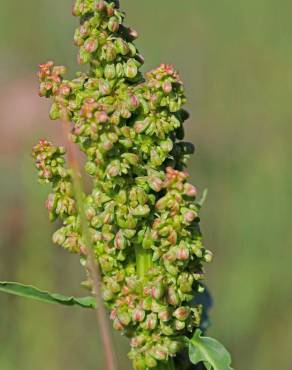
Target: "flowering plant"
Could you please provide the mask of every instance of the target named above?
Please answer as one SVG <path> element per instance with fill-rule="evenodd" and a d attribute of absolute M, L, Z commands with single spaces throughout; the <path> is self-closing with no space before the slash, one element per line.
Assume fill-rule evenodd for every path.
<path fill-rule="evenodd" d="M 77 304 L 83 307 L 94 307 L 102 305 L 99 299 L 100 294 L 115 328 L 129 338 L 131 347 L 129 355 L 136 370 L 157 369 L 189 369 L 192 363 L 206 369 L 230 370 L 230 355 L 216 340 L 202 336 L 207 326 L 206 289 L 202 282 L 204 275 L 203 264 L 212 260 L 212 253 L 204 248 L 199 223 L 199 214 L 202 204 L 197 197 L 197 190 L 188 180 L 189 176 L 185 169 L 187 160 L 194 150 L 193 144 L 183 141 L 184 135 L 183 123 L 189 116 L 183 107 L 186 101 L 183 84 L 176 70 L 171 65 L 163 64 L 142 76 L 143 59 L 134 44 L 138 32 L 123 25 L 125 15 L 119 8 L 118 1 L 77 0 L 73 8 L 73 15 L 80 17 L 80 24 L 75 33 L 74 40 L 79 49 L 78 62 L 89 66 L 88 72 L 79 72 L 73 80 L 65 79 L 66 69 L 51 62 L 39 65 L 40 95 L 53 100 L 50 112 L 50 118 L 72 124 L 71 141 L 77 144 L 86 157 L 84 170 L 92 179 L 90 192 L 84 192 L 79 169 L 73 149 L 69 145 L 69 167 L 65 163 L 65 148 L 53 146 L 48 140 L 40 140 L 32 151 L 40 182 L 53 185 L 46 204 L 51 220 L 59 219 L 63 225 L 54 233 L 53 241 L 69 251 L 78 254 L 89 278 L 83 284 L 97 297 L 97 303 L 90 297 L 80 298 L 66 297 L 39 291 L 34 288 L 12 283 L 1 283 L 0 290 L 65 304 Z M 116 369 L 113 352 L 108 351 L 108 369 Z M 102 333 L 107 337 L 107 328 L 103 327 Z M 109 346 L 109 340 L 105 340 L 105 347 Z M 100 318 L 103 326 L 104 315 Z"/>

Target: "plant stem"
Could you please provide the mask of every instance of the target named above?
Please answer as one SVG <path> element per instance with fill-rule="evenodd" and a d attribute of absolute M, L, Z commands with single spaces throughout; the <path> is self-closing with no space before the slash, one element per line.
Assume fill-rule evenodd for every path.
<path fill-rule="evenodd" d="M 87 269 L 92 280 L 93 290 L 96 300 L 96 314 L 104 350 L 107 370 L 117 370 L 118 368 L 117 361 L 114 350 L 111 336 L 109 324 L 106 312 L 100 293 L 101 280 L 99 267 L 95 260 L 95 258 L 92 244 L 88 224 L 85 215 L 83 200 L 83 188 L 80 176 L 79 175 L 80 172 L 77 158 L 73 144 L 67 139 L 68 148 L 68 157 L 69 165 L 72 171 L 72 177 L 75 197 L 80 214 L 82 234 L 86 245 L 86 250 L 88 258 L 87 265 Z M 63 122 L 64 136 L 67 138 L 67 134 L 68 122 Z"/>
<path fill-rule="evenodd" d="M 152 251 L 150 250 L 146 250 L 140 245 L 136 245 L 135 251 L 136 253 L 136 268 L 137 274 L 139 278 L 144 279 L 147 275 L 147 273 L 152 266 Z"/>

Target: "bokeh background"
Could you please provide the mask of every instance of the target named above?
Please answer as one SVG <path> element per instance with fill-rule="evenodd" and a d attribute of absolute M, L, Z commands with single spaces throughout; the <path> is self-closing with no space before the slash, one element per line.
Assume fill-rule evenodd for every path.
<path fill-rule="evenodd" d="M 187 138 L 196 144 L 197 151 L 189 165 L 193 181 L 201 190 L 209 188 L 209 197 L 202 213 L 202 225 L 207 246 L 214 251 L 216 258 L 207 269 L 207 281 L 214 298 L 210 333 L 224 342 L 232 353 L 236 370 L 292 370 L 292 313 L 291 232 L 292 186 L 292 127 L 291 93 L 292 89 L 292 28 L 291 24 L 292 4 L 291 0 L 220 0 L 158 0 L 122 0 L 122 5 L 128 15 L 127 22 L 140 31 L 139 48 L 146 57 L 145 70 L 164 62 L 176 64 L 186 85 L 189 109 L 192 115 L 187 124 Z M 70 14 L 72 0 L 37 0 L 15 1 L 0 0 L 0 280 L 15 280 L 34 284 L 42 288 L 67 294 L 85 294 L 78 284 L 85 276 L 77 258 L 52 245 L 51 236 L 54 226 L 49 223 L 43 204 L 48 190 L 39 186 L 30 158 L 31 145 L 41 136 L 61 142 L 59 123 L 48 121 L 48 102 L 38 97 L 35 72 L 39 63 L 51 59 L 68 66 L 72 72 L 76 69 L 76 51 L 72 41 L 73 31 L 77 21 Z M 103 359 L 94 313 L 31 302 L 0 294 L 0 370 L 7 370 L 104 370 Z M 131 369 L 126 357 L 127 342 L 116 336 L 116 344 L 122 370 Z"/>

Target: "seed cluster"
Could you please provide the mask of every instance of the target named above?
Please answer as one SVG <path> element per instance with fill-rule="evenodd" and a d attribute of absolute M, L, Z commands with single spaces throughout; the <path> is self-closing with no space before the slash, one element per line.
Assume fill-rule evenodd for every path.
<path fill-rule="evenodd" d="M 186 100 L 181 79 L 172 66 L 164 64 L 144 76 L 139 70 L 144 61 L 132 41 L 138 36 L 136 31 L 123 25 L 124 15 L 120 10 L 117 2 L 77 0 L 72 13 L 81 18 L 80 26 L 76 29 L 74 40 L 79 49 L 78 63 L 90 65 L 88 73 L 78 73 L 75 79 L 67 81 L 64 77 L 66 70 L 49 62 L 39 66 L 40 95 L 54 98 L 49 117 L 72 122 L 72 139 L 86 155 L 85 171 L 92 177 L 92 192 L 84 196 L 84 207 L 96 259 L 102 271 L 102 294 L 110 313 L 114 328 L 122 332 L 131 339 L 131 357 L 135 369 L 142 370 L 153 368 L 173 357 L 184 348 L 184 336 L 190 336 L 201 323 L 202 306 L 189 303 L 205 288 L 200 282 L 203 278 L 203 263 L 211 260 L 212 254 L 203 247 L 199 224 L 199 206 L 196 201 L 197 189 L 188 182 L 188 175 L 184 170 L 187 159 L 193 152 L 193 145 L 182 141 L 184 136 L 183 123 L 188 117 L 188 113 L 182 108 Z M 53 184 L 53 192 L 49 196 L 46 204 L 52 221 L 59 217 L 64 224 L 53 236 L 54 241 L 70 251 L 78 253 L 86 260 L 86 252 L 80 224 L 80 211 L 74 198 L 71 172 L 65 168 L 64 149 L 42 140 L 34 148 L 33 153 L 40 181 Z"/>

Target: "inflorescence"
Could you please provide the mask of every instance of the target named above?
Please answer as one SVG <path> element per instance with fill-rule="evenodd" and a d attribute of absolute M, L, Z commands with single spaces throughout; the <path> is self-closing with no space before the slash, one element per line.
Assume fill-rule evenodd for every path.
<path fill-rule="evenodd" d="M 182 81 L 172 66 L 164 64 L 143 76 L 140 70 L 143 64 L 143 59 L 133 42 L 138 36 L 136 31 L 123 25 L 124 15 L 120 10 L 117 2 L 77 0 L 72 12 L 80 18 L 80 25 L 76 30 L 74 40 L 79 49 L 78 62 L 90 66 L 87 73 L 79 72 L 74 80 L 65 80 L 66 67 L 55 66 L 52 61 L 39 66 L 40 95 L 54 100 L 49 114 L 52 119 L 72 122 L 71 138 L 86 155 L 85 171 L 92 179 L 92 193 L 83 195 L 85 215 L 88 223 L 96 260 L 100 267 L 102 276 L 102 296 L 109 309 L 114 328 L 130 338 L 131 350 L 129 355 L 136 370 L 155 368 L 184 349 L 184 337 L 190 337 L 200 325 L 203 306 L 190 303 L 204 288 L 201 282 L 204 276 L 203 263 L 211 260 L 212 254 L 203 247 L 199 223 L 199 209 L 196 188 L 188 182 L 189 175 L 184 171 L 188 157 L 193 153 L 193 145 L 182 141 L 184 136 L 183 123 L 188 117 L 188 113 L 182 108 L 186 101 Z M 86 261 L 87 255 L 84 238 L 82 234 L 80 210 L 75 197 L 71 170 L 65 167 L 65 148 L 54 146 L 46 140 L 42 140 L 34 147 L 33 154 L 41 182 L 52 184 L 53 190 L 46 203 L 51 220 L 60 219 L 63 225 L 52 237 L 55 242 L 71 252 L 80 254 L 82 261 Z"/>

